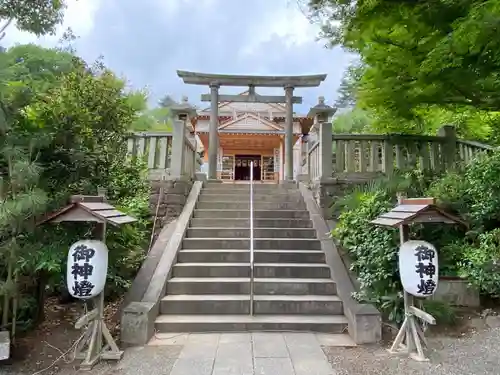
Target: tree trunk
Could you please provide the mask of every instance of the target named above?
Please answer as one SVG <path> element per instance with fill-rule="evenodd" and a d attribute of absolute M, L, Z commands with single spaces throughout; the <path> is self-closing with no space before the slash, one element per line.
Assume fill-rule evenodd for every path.
<path fill-rule="evenodd" d="M 45 311 L 44 311 L 46 295 L 47 275 L 45 272 L 39 272 L 37 276 L 37 280 L 38 280 L 36 288 L 37 302 L 37 309 L 36 324 L 42 323 L 45 319 Z"/>

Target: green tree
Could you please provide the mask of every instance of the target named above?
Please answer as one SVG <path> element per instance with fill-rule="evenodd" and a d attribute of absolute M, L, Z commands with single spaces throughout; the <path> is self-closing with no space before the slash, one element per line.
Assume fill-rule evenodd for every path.
<path fill-rule="evenodd" d="M 340 108 L 352 107 L 356 105 L 357 99 L 357 92 L 360 80 L 362 76 L 363 70 L 363 66 L 358 63 L 349 66 L 344 73 L 338 91 L 338 97 L 335 103 L 335 107 Z"/>
<path fill-rule="evenodd" d="M 497 36 L 500 22 L 500 0 L 417 1 L 360 0 L 356 2 L 340 0 L 308 0 L 312 16 L 322 21 L 322 35 L 330 45 L 341 45 L 359 55 L 365 67 L 358 89 L 358 99 L 362 106 L 379 111 L 376 117 L 413 121 L 408 127 L 414 131 L 426 123 L 420 111 L 432 111 L 436 108 L 445 108 L 452 111 L 462 107 L 488 112 L 498 112 L 500 108 L 500 80 L 498 73 L 500 66 L 500 40 Z"/>
<path fill-rule="evenodd" d="M 51 33 L 55 31 L 56 26 L 62 23 L 64 10 L 66 5 L 64 0 L 2 0 L 0 3 L 0 41 L 5 35 L 5 31 L 10 24 L 14 23 L 17 28 L 21 30 L 31 32 L 40 35 Z"/>
<path fill-rule="evenodd" d="M 88 66 L 70 53 L 29 45 L 15 47 L 0 55 L 3 77 L 3 84 L 0 91 L 6 132 L 0 134 L 0 168 L 3 190 L 0 222 L 24 223 L 14 228 L 0 226 L 0 244 L 4 244 L 0 253 L 0 280 L 6 280 L 0 291 L 3 301 L 12 300 L 12 304 L 0 308 L 5 316 L 16 319 L 18 311 L 24 320 L 32 320 L 43 311 L 44 297 L 49 287 L 57 287 L 63 279 L 65 255 L 68 247 L 78 238 L 85 238 L 87 228 L 38 228 L 33 232 L 33 217 L 42 210 L 47 211 L 65 204 L 70 194 L 95 194 L 97 186 L 108 187 L 109 197 L 115 205 L 139 218 L 139 225 L 110 232 L 108 245 L 113 253 L 109 276 L 112 283 L 108 291 L 116 293 L 126 288 L 142 259 L 147 242 L 149 219 L 149 192 L 144 167 L 141 163 L 127 160 L 125 141 L 132 123 L 138 115 L 136 93 L 125 91 L 125 83 L 100 64 Z M 38 310 L 17 309 L 17 301 L 38 294 Z M 17 276 L 27 276 L 36 284 L 18 288 L 16 281 Z M 21 172 L 26 174 L 30 170 L 36 171 L 22 180 L 23 184 L 10 182 Z M 11 206 L 24 211 L 16 213 Z M 20 220 L 11 220 L 14 214 Z"/>
<path fill-rule="evenodd" d="M 374 120 L 370 117 L 369 113 L 359 108 L 355 107 L 347 112 L 341 114 L 335 117 L 332 122 L 333 130 L 334 133 L 356 133 L 369 132 L 372 124 Z"/>

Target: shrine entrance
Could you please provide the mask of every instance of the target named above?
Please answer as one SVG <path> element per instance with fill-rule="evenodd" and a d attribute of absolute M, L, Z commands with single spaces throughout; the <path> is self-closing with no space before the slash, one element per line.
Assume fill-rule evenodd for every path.
<path fill-rule="evenodd" d="M 198 114 L 196 130 L 207 153 L 208 171 L 208 180 L 223 180 L 223 175 L 231 175 L 231 171 L 224 168 L 224 161 L 228 161 L 230 155 L 247 155 L 255 152 L 260 155 L 259 169 L 264 166 L 264 177 L 260 172 L 255 174 L 257 180 L 271 178 L 267 167 L 271 164 L 262 158 L 271 155 L 275 156 L 273 175 L 280 175 L 276 180 L 294 181 L 294 145 L 301 136 L 307 133 L 312 123 L 312 119 L 300 118 L 294 115 L 293 104 L 302 104 L 302 97 L 293 95 L 295 89 L 303 87 L 318 87 L 326 78 L 326 74 L 291 76 L 262 76 L 209 74 L 186 71 L 177 71 L 178 76 L 187 84 L 210 86 L 210 94 L 202 94 L 202 101 L 210 103 L 210 107 Z M 279 145 L 263 145 L 249 148 L 247 143 L 236 148 L 225 145 L 223 134 L 241 141 L 249 135 L 256 136 L 262 144 L 264 138 L 276 138 L 280 140 Z M 242 87 L 247 86 L 249 90 L 237 95 L 219 95 L 220 86 Z M 256 94 L 256 87 L 275 87 L 284 89 L 285 96 Z M 249 166 L 242 165 L 238 168 L 238 176 L 234 175 L 234 180 L 249 179 Z M 280 138 L 284 138 L 283 144 Z"/>
<path fill-rule="evenodd" d="M 253 162 L 253 180 L 256 181 L 261 180 L 261 155 L 235 155 L 234 179 L 238 181 L 245 180 L 250 180 L 250 176 L 251 162 Z"/>

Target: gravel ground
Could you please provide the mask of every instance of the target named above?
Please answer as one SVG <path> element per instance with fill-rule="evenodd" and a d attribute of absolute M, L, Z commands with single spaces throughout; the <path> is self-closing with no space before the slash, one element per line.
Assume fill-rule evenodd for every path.
<path fill-rule="evenodd" d="M 403 357 L 391 356 L 386 349 L 379 346 L 375 347 L 338 348 L 334 347 L 323 348 L 337 375 L 430 375 L 500 375 L 500 327 L 475 333 L 469 337 L 459 338 L 434 338 L 429 340 L 429 345 L 431 349 L 428 353 L 430 361 L 421 363 Z"/>

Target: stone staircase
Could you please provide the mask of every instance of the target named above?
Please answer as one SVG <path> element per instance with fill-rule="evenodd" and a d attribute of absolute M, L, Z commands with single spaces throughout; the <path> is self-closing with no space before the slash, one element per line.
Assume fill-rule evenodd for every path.
<path fill-rule="evenodd" d="M 298 188 L 294 186 L 254 184 L 254 247 L 255 251 L 254 316 L 250 316 L 250 256 L 249 185 L 218 184 L 212 183 L 202 190 L 196 209 L 171 274 L 155 325 L 158 332 L 248 331 L 261 330 L 297 330 L 339 333 L 346 331 L 347 321 L 344 315 L 342 302 L 336 294 L 336 285 L 331 277 L 329 268 L 325 263 L 325 257 Z"/>

